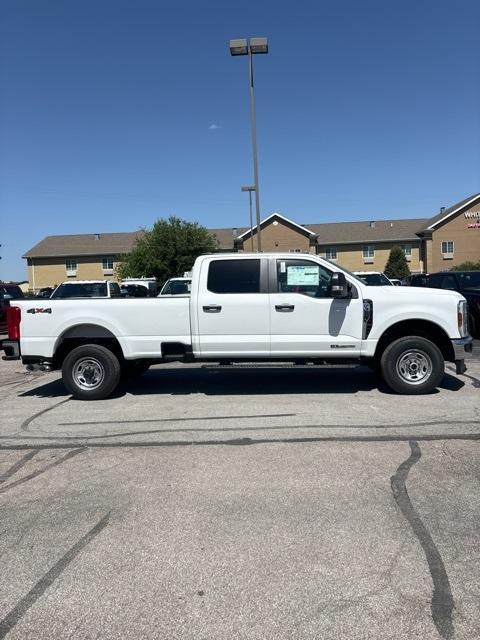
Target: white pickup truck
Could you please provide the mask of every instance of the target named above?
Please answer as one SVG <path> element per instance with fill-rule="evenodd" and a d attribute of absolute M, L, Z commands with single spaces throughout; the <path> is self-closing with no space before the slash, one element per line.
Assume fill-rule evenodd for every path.
<path fill-rule="evenodd" d="M 366 364 L 379 372 L 392 390 L 404 394 L 419 394 L 431 392 L 442 381 L 445 361 L 456 363 L 457 374 L 465 371 L 465 360 L 472 353 L 472 339 L 468 333 L 466 300 L 456 292 L 425 288 L 368 286 L 352 274 L 317 256 L 305 254 L 235 254 L 202 255 L 195 261 L 190 295 L 149 298 L 15 301 L 8 314 L 9 339 L 3 341 L 4 359 L 21 359 L 26 366 L 62 370 L 63 383 L 73 396 L 80 399 L 103 399 L 114 391 L 123 375 L 143 372 L 152 364 L 173 361 L 219 362 L 225 364 L 266 362 L 311 365 L 330 363 L 349 363 Z"/>

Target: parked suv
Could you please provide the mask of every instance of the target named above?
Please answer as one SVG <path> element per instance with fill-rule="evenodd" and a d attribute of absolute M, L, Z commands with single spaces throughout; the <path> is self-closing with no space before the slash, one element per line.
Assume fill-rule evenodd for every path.
<path fill-rule="evenodd" d="M 437 273 L 430 275 L 427 286 L 433 288 L 446 289 L 456 291 L 462 294 L 466 299 L 468 303 L 469 315 L 469 325 L 470 333 L 476 337 L 480 337 L 480 271 L 451 271 Z"/>
<path fill-rule="evenodd" d="M 25 297 L 19 286 L 17 284 L 7 283 L 0 283 L 0 334 L 6 334 L 7 330 L 6 317 L 6 307 L 9 306 L 10 300 L 23 300 Z"/>

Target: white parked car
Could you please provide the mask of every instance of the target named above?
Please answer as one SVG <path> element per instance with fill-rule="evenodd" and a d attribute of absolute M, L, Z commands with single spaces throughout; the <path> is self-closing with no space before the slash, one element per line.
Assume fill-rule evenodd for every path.
<path fill-rule="evenodd" d="M 175 295 L 187 295 L 191 293 L 191 289 L 192 277 L 176 277 L 170 279 L 166 281 L 161 290 L 158 296 Z"/>
<path fill-rule="evenodd" d="M 272 363 L 307 362 L 316 365 L 347 362 L 367 365 L 378 371 L 391 389 L 400 394 L 419 394 L 431 392 L 443 379 L 445 361 L 456 363 L 457 374 L 466 371 L 465 359 L 471 357 L 473 340 L 468 332 L 466 299 L 456 291 L 428 288 L 367 286 L 363 280 L 318 256 L 283 254 L 237 254 L 204 255 L 197 258 L 193 269 L 191 295 L 150 298 L 132 298 L 128 304 L 119 299 L 101 301 L 94 299 L 71 300 L 17 301 L 7 309 L 9 338 L 1 343 L 7 359 L 20 359 L 31 367 L 61 369 L 64 385 L 75 398 L 93 400 L 108 397 L 118 385 L 122 371 L 143 371 L 152 363 L 210 361 L 232 364 L 259 361 Z"/>
<path fill-rule="evenodd" d="M 384 273 L 380 272 L 368 271 L 355 271 L 353 274 L 357 276 L 369 286 L 390 286 L 393 284 L 391 280 L 386 277 Z"/>
<path fill-rule="evenodd" d="M 156 296 L 158 291 L 158 284 L 156 278 L 141 277 L 143 278 L 126 278 L 120 281 L 120 285 L 133 285 L 142 286 L 148 289 L 151 296 Z"/>

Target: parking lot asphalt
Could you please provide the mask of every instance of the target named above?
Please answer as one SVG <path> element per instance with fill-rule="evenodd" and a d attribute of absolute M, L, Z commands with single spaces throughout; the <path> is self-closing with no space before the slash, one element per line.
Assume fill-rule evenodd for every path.
<path fill-rule="evenodd" d="M 51 638 L 249 638 L 421 639 L 480 637 L 479 454 L 480 424 L 480 345 L 476 343 L 476 355 L 465 375 L 456 376 L 450 364 L 439 391 L 427 396 L 394 396 L 367 368 L 246 368 L 237 370 L 175 365 L 153 367 L 143 378 L 120 389 L 113 399 L 87 403 L 70 399 L 56 373 L 28 373 L 16 362 L 0 362 L 2 421 L 0 428 L 0 639 Z"/>

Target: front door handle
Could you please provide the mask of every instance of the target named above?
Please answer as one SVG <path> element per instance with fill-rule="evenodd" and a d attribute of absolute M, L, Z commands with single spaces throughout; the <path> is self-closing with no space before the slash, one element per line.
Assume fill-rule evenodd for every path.
<path fill-rule="evenodd" d="M 280 305 L 275 305 L 275 308 L 277 312 L 293 312 L 295 307 L 293 306 L 295 305 L 283 304 L 278 304 Z"/>
<path fill-rule="evenodd" d="M 219 305 L 207 305 L 203 306 L 203 311 L 207 313 L 218 313 L 221 311 L 222 307 Z"/>

